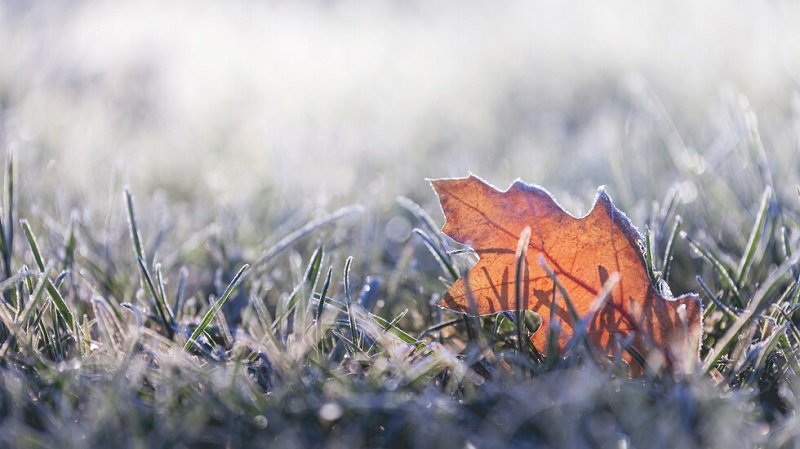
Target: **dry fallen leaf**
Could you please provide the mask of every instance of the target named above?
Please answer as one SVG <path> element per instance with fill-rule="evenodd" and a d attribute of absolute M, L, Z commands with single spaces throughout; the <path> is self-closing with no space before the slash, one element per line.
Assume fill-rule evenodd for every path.
<path fill-rule="evenodd" d="M 458 242 L 471 246 L 480 258 L 477 264 L 451 287 L 438 305 L 460 312 L 481 315 L 516 309 L 515 283 L 518 247 L 529 231 L 525 263 L 520 285 L 521 309 L 535 310 L 542 318 L 542 327 L 530 338 L 538 349 L 545 348 L 551 313 L 561 326 L 559 347 L 564 348 L 576 326 L 560 288 L 554 288 L 553 276 L 561 284 L 581 320 L 587 319 L 588 338 L 597 352 L 614 356 L 620 355 L 630 362 L 632 358 L 629 351 L 622 351 L 620 341 L 630 341 L 630 347 L 645 356 L 649 363 L 662 363 L 676 373 L 690 372 L 698 360 L 701 335 L 701 303 L 697 295 L 689 294 L 677 298 L 665 297 L 652 286 L 640 245 L 641 237 L 628 218 L 614 206 L 605 191 L 600 189 L 591 212 L 579 219 L 565 212 L 545 190 L 517 181 L 503 193 L 473 175 L 467 178 L 433 180 L 432 184 L 439 197 L 446 219 L 443 232 Z M 631 373 L 642 373 L 641 367 L 631 362 Z"/>

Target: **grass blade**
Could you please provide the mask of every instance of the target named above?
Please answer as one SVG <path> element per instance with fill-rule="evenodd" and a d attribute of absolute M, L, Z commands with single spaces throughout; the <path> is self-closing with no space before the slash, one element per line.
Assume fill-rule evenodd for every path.
<path fill-rule="evenodd" d="M 316 285 L 319 275 L 321 267 L 321 263 L 324 257 L 324 250 L 322 246 L 319 246 L 314 252 L 311 257 L 311 261 L 308 266 L 305 275 L 306 285 L 312 290 Z"/>
<path fill-rule="evenodd" d="M 767 186 L 762 195 L 759 210 L 744 252 L 744 256 L 741 260 L 736 273 L 736 280 L 737 286 L 741 286 L 745 276 L 751 265 L 759 242 L 763 232 L 771 197 L 771 188 Z"/>
<path fill-rule="evenodd" d="M 652 285 L 658 285 L 658 281 L 656 273 L 655 266 L 653 244 L 651 233 L 649 227 L 645 227 L 645 232 L 644 241 L 645 249 L 644 253 L 648 274 Z"/>
<path fill-rule="evenodd" d="M 138 265 L 141 276 L 141 284 L 151 298 L 155 307 L 156 313 L 162 321 L 165 330 L 169 339 L 174 339 L 175 329 L 174 315 L 166 303 L 166 299 L 161 288 L 157 288 L 146 266 L 145 255 L 142 245 L 135 214 L 132 195 L 130 189 L 126 187 L 123 193 L 126 204 L 127 215 L 130 235 L 134 252 Z M 157 264 L 156 269 L 158 278 L 159 286 L 163 286 L 159 267 Z"/>
<path fill-rule="evenodd" d="M 754 295 L 743 314 L 738 317 L 726 331 L 724 335 L 717 341 L 703 362 L 703 373 L 708 374 L 720 359 L 734 343 L 738 341 L 746 325 L 748 325 L 766 305 L 767 299 L 771 297 L 771 294 L 775 287 L 790 269 L 795 261 L 787 261 L 772 272 L 768 278 L 760 286 Z"/>
<path fill-rule="evenodd" d="M 696 279 L 701 288 L 717 308 L 718 308 L 730 319 L 734 321 L 738 319 L 737 315 L 728 305 L 724 303 L 714 294 L 701 277 L 697 274 Z M 713 309 L 708 306 L 704 312 L 704 318 Z"/>
<path fill-rule="evenodd" d="M 298 326 L 297 329 L 305 329 L 306 325 L 306 315 L 309 310 L 314 287 L 318 277 L 322 259 L 324 252 L 320 246 L 313 253 L 301 280 L 295 286 L 289 296 L 284 306 L 279 308 L 276 314 L 276 323 L 284 323 L 289 315 L 293 313 L 293 323 Z M 281 325 L 282 330 L 285 326 Z"/>
<path fill-rule="evenodd" d="M 32 293 L 29 301 L 17 319 L 17 326 L 21 326 L 28 321 L 43 296 L 43 292 L 46 290 L 46 286 L 49 281 L 49 276 L 52 272 L 51 267 L 46 267 L 46 268 L 35 288 Z"/>
<path fill-rule="evenodd" d="M 11 261 L 13 253 L 13 247 L 14 233 L 13 228 L 15 207 L 14 196 L 14 149 L 9 149 L 7 156 L 6 162 L 4 190 L 5 195 L 4 200 L 4 205 L 6 213 L 5 222 L 5 227 L 3 230 L 3 251 L 5 273 L 7 278 L 11 276 Z"/>
<path fill-rule="evenodd" d="M 344 278 L 343 280 L 344 284 L 347 312 L 351 333 L 352 340 L 360 347 L 360 336 L 357 329 L 356 324 L 350 282 L 350 273 L 353 257 L 349 256 L 345 262 L 344 271 Z"/>
<path fill-rule="evenodd" d="M 75 258 L 75 253 L 77 245 L 77 242 L 75 229 L 78 218 L 78 214 L 77 210 L 72 210 L 64 239 L 65 244 L 64 251 L 64 256 L 62 268 L 64 270 L 72 268 Z"/>
<path fill-rule="evenodd" d="M 73 327 L 73 315 L 63 298 L 63 297 L 54 284 L 50 280 L 48 275 L 45 279 L 45 286 L 48 293 L 51 297 L 60 313 L 64 316 L 65 320 L 69 327 Z M 27 219 L 21 219 L 20 224 L 27 238 L 37 266 L 43 274 L 45 271 L 45 266 L 34 235 L 31 230 Z"/>
<path fill-rule="evenodd" d="M 45 265 L 42 258 L 35 238 L 26 219 L 21 219 L 20 224 L 25 234 L 28 241 L 35 260 L 37 267 L 43 273 Z"/>
<path fill-rule="evenodd" d="M 73 315 L 60 292 L 53 284 L 48 278 L 46 281 L 46 286 L 47 290 L 54 302 L 56 307 L 61 313 L 65 319 L 66 323 L 70 328 L 73 326 L 74 320 Z"/>
<path fill-rule="evenodd" d="M 523 277 L 526 269 L 526 263 L 527 249 L 530 242 L 531 230 L 530 226 L 526 226 L 520 236 L 516 253 L 516 267 L 514 283 L 515 291 L 515 304 L 516 320 L 517 340 L 518 350 L 520 354 L 524 353 L 525 344 L 523 341 L 523 328 L 524 324 L 523 315 L 523 287 L 524 281 Z"/>
<path fill-rule="evenodd" d="M 132 194 L 129 188 L 125 186 L 123 194 L 126 204 L 130 235 L 135 256 L 144 260 L 145 258 L 144 252 L 141 243 L 137 222 L 135 216 Z"/>
<path fill-rule="evenodd" d="M 676 216 L 674 225 L 665 249 L 662 271 L 662 278 L 665 282 L 669 282 L 669 277 L 672 259 L 673 259 L 674 243 L 677 237 L 680 233 L 682 222 L 681 216 Z"/>
<path fill-rule="evenodd" d="M 442 252 L 441 250 L 425 232 L 419 228 L 415 228 L 413 232 L 422 238 L 425 244 L 434 256 L 439 264 L 442 266 L 443 271 L 450 275 L 451 280 L 454 281 L 460 277 L 452 262 L 449 257 L 445 256 L 446 253 Z"/>
<path fill-rule="evenodd" d="M 196 343 L 196 339 L 203 333 L 216 314 L 221 308 L 241 281 L 244 274 L 249 267 L 246 263 L 236 274 L 227 287 L 223 294 L 217 302 L 211 306 L 204 316 L 200 323 L 195 329 L 184 346 L 184 351 L 189 351 L 193 343 Z"/>
<path fill-rule="evenodd" d="M 172 315 L 178 320 L 181 312 L 182 304 L 184 295 L 186 283 L 189 273 L 187 267 L 181 267 L 179 275 L 179 279 L 172 310 Z"/>
<path fill-rule="evenodd" d="M 725 285 L 736 301 L 738 307 L 743 308 L 745 307 L 744 302 L 741 297 L 736 284 L 734 281 L 725 265 L 710 251 L 704 248 L 697 242 L 685 233 L 682 233 L 682 235 L 694 250 L 698 252 L 704 258 L 709 261 L 714 269 L 719 275 Z"/>
<path fill-rule="evenodd" d="M 170 319 L 167 311 L 170 310 L 166 305 L 156 289 L 152 279 L 144 264 L 144 260 L 137 256 L 137 261 L 142 279 L 142 283 L 147 293 L 150 297 L 155 308 L 156 313 L 161 319 L 169 340 L 174 337 L 174 319 Z"/>
<path fill-rule="evenodd" d="M 317 309 L 316 318 L 319 322 L 322 316 L 326 302 L 327 294 L 330 285 L 333 267 L 329 267 L 321 291 Z"/>

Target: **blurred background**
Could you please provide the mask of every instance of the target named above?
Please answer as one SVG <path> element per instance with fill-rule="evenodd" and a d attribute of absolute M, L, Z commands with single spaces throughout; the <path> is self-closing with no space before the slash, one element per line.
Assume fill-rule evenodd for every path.
<path fill-rule="evenodd" d="M 70 207 L 102 218 L 112 207 L 124 228 L 120 191 L 127 183 L 147 209 L 152 197 L 163 198 L 162 212 L 183 204 L 193 231 L 214 220 L 218 209 L 243 211 L 240 224 L 262 238 L 299 211 L 330 210 L 361 202 L 381 222 L 391 222 L 397 195 L 406 195 L 423 205 L 441 224 L 443 220 L 426 178 L 478 175 L 504 189 L 516 178 L 546 186 L 574 214 L 588 210 L 598 185 L 606 185 L 614 201 L 641 227 L 652 214 L 653 204 L 672 194 L 691 222 L 714 217 L 712 239 L 746 240 L 755 203 L 766 185 L 773 184 L 779 201 L 795 201 L 800 164 L 799 145 L 800 4 L 792 2 L 668 1 L 635 3 L 619 1 L 504 2 L 502 6 L 480 2 L 231 1 L 31 2 L 12 0 L 0 2 L 0 141 L 17 149 L 20 204 L 33 203 L 40 210 L 56 209 L 56 222 L 66 223 Z M 405 218 L 379 230 L 398 242 L 407 239 L 412 223 Z M 714 199 L 703 202 L 710 188 Z"/>
<path fill-rule="evenodd" d="M 704 155 L 719 136 L 720 107 L 729 108 L 743 94 L 769 130 L 794 113 L 800 68 L 800 6 L 792 2 L 649 2 L 645 3 L 570 1 L 553 4 L 511 1 L 501 7 L 475 2 L 284 2 L 220 1 L 48 2 L 3 1 L 0 10 L 0 110 L 3 141 L 17 144 L 23 161 L 42 164 L 42 176 L 83 194 L 104 191 L 115 171 L 137 190 L 167 189 L 177 195 L 213 194 L 229 198 L 267 186 L 287 195 L 325 199 L 375 190 L 388 198 L 407 192 L 428 192 L 425 177 L 465 176 L 469 170 L 503 187 L 516 178 L 547 185 L 568 185 L 571 194 L 590 197 L 598 184 L 615 185 L 616 197 L 640 190 L 622 183 L 614 165 L 629 157 L 650 160 L 644 151 L 663 152 L 676 129 L 692 150 Z M 670 155 L 680 163 L 694 164 L 692 152 Z M 666 177 L 659 167 L 650 167 L 652 177 Z"/>

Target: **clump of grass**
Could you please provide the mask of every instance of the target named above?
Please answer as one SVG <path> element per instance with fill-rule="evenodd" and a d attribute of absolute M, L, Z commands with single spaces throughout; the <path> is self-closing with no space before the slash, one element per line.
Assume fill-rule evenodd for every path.
<path fill-rule="evenodd" d="M 733 211 L 747 223 L 741 235 L 716 240 L 725 219 L 719 208 L 730 207 L 724 188 L 734 178 L 730 170 L 683 171 L 703 197 L 700 206 L 682 206 L 674 190 L 652 209 L 644 243 L 651 279 L 660 287 L 699 288 L 705 304 L 702 364 L 694 375 L 676 380 L 659 372 L 631 381 L 621 360 L 598 363 L 579 331 L 562 354 L 555 345 L 533 348 L 528 337 L 539 327 L 539 316 L 520 310 L 480 318 L 450 314 L 434 307 L 438 295 L 474 261 L 473 254 L 444 238 L 425 208 L 404 197 L 398 211 L 418 226 L 393 256 L 359 244 L 358 232 L 383 219 L 358 206 L 311 217 L 287 229 L 269 230 L 268 242 L 253 249 L 220 224 L 182 233 L 184 240 L 169 245 L 180 220 L 142 219 L 131 191 L 125 190 L 119 202 L 126 212 L 127 227 L 87 221 L 75 210 L 66 224 L 19 207 L 13 154 L 8 154 L 0 229 L 0 259 L 5 277 L 0 284 L 0 445 L 14 447 L 196 446 L 357 447 L 652 447 L 659 444 L 684 447 L 749 447 L 768 444 L 791 445 L 796 439 L 797 380 L 800 339 L 799 197 L 771 181 L 769 163 L 753 120 L 744 120 L 740 154 L 761 180 L 759 195 L 748 194 Z"/>

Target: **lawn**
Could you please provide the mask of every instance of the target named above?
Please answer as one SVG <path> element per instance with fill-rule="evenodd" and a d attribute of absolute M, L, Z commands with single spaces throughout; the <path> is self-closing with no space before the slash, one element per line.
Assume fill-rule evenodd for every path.
<path fill-rule="evenodd" d="M 196 4 L 2 3 L 0 9 L 0 158 L 4 161 L 0 232 L 0 447 L 454 447 L 800 447 L 800 356 L 800 111 L 796 24 L 800 9 L 785 2 L 732 10 L 718 1 L 697 7 L 687 5 L 535 6 L 516 1 L 499 10 L 472 2 L 465 8 L 454 5 L 255 4 L 200 2 Z M 474 252 L 441 233 L 444 216 L 428 179 L 466 176 L 473 172 L 504 190 L 515 178 L 545 186 L 574 216 L 587 213 L 601 184 L 650 243 L 641 242 L 654 279 L 677 295 L 695 291 L 704 303 L 699 364 L 686 376 L 651 371 L 632 379 L 625 361 L 600 357 L 578 342 L 567 353 L 527 345 L 539 317 L 509 312 L 473 318 L 436 306 L 451 284 L 478 261 Z"/>

